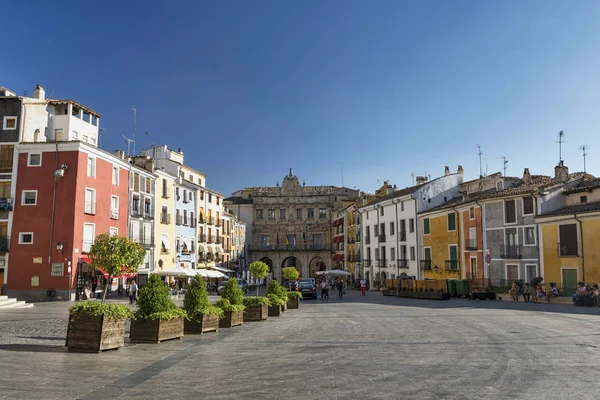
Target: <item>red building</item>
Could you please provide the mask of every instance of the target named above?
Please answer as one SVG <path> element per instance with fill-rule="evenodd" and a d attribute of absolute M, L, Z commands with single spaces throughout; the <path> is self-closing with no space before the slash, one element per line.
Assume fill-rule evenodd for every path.
<path fill-rule="evenodd" d="M 35 301 L 75 298 L 75 293 L 80 293 L 83 283 L 90 283 L 94 273 L 89 266 L 86 254 L 96 236 L 107 232 L 120 235 L 128 235 L 128 190 L 129 164 L 124 160 L 84 142 L 75 141 L 71 142 L 22 143 L 19 147 L 14 214 L 11 236 L 11 265 L 7 280 L 7 295 L 24 300 Z M 100 274 L 97 279 L 100 288 L 105 281 Z"/>

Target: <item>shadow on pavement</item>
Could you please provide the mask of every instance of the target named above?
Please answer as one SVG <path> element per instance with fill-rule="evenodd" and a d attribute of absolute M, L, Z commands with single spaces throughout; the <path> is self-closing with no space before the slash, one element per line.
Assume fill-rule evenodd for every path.
<path fill-rule="evenodd" d="M 65 337 L 58 337 L 38 336 L 18 336 L 16 337 L 26 339 L 45 340 L 50 340 L 54 341 L 59 340 L 64 341 L 65 339 Z"/>
<path fill-rule="evenodd" d="M 50 346 L 52 345 L 32 344 L 0 344 L 0 350 L 20 352 L 29 352 L 52 353 L 58 353 L 67 352 L 67 348 L 63 345 L 58 346 L 56 345 Z"/>

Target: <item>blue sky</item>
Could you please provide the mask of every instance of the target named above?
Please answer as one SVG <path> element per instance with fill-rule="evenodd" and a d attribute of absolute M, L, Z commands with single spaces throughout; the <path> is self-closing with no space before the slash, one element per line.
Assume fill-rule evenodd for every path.
<path fill-rule="evenodd" d="M 342 159 L 344 185 L 372 192 L 384 178 L 401 187 L 411 185 L 410 173 L 439 176 L 447 164 L 455 171 L 458 164 L 464 165 L 466 180 L 480 175 L 476 144 L 482 145 L 484 171 L 501 171 L 503 155 L 509 160 L 508 175 L 520 176 L 525 166 L 535 174 L 551 174 L 558 159 L 557 132 L 566 131 L 563 158 L 572 172 L 584 169 L 579 145 L 589 144 L 588 172 L 600 176 L 600 26 L 600 2 L 594 1 L 284 1 L 160 2 L 156 1 L 52 2 L 11 2 L 3 4 L 4 28 L 0 84 L 19 92 L 32 91 L 38 82 L 57 98 L 73 98 L 102 113 L 102 147 L 108 150 L 123 149 L 122 135 L 132 136 L 132 107 L 137 107 L 138 151 L 143 145 L 141 132 L 148 131 L 147 145 L 155 143 L 183 149 L 188 165 L 208 174 L 208 186 L 226 194 L 245 186 L 270 186 L 283 179 L 290 167 L 309 185 L 342 184 Z"/>

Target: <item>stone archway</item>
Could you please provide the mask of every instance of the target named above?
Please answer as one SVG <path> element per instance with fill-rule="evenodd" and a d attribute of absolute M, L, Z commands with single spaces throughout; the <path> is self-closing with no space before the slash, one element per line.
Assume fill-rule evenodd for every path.
<path fill-rule="evenodd" d="M 289 256 L 284 259 L 283 260 L 281 264 L 281 269 L 288 267 L 295 267 L 300 273 L 302 277 L 303 266 L 301 260 L 297 257 L 293 256 Z M 283 282 L 283 277 L 281 276 L 277 278 L 279 282 Z"/>
<path fill-rule="evenodd" d="M 309 264 L 309 267 L 310 277 L 316 277 L 316 272 L 321 271 L 325 271 L 327 268 L 325 260 L 321 257 L 320 256 L 316 256 L 314 257 L 313 257 Z"/>

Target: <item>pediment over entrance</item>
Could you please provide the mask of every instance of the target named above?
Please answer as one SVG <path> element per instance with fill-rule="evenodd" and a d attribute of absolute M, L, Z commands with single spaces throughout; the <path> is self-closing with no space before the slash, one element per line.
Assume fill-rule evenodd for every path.
<path fill-rule="evenodd" d="M 292 195 L 295 194 L 299 194 L 300 192 L 300 184 L 298 178 L 294 175 L 293 174 L 292 168 L 290 168 L 289 173 L 288 175 L 284 177 L 282 185 L 282 189 L 283 193 Z"/>

